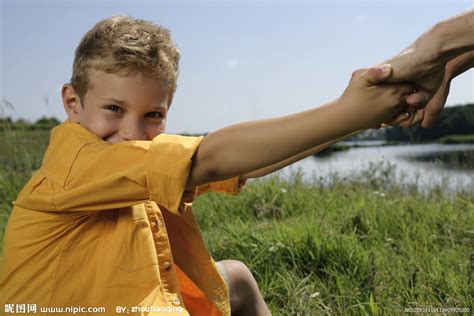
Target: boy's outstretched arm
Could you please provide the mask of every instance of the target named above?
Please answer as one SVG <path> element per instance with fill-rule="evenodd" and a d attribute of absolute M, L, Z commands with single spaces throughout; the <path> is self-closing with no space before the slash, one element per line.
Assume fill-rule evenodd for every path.
<path fill-rule="evenodd" d="M 373 127 L 391 119 L 405 107 L 404 97 L 413 91 L 413 86 L 409 84 L 377 84 L 390 75 L 391 67 L 387 65 L 383 67 L 375 67 L 363 72 L 359 71 L 354 72 L 350 82 L 343 94 L 336 100 L 317 108 L 295 114 L 272 119 L 246 122 L 230 126 L 209 134 L 202 142 L 193 158 L 193 162 L 186 188 L 190 189 L 201 184 L 222 180 L 246 174 L 282 161 L 318 146 L 356 131 Z"/>
<path fill-rule="evenodd" d="M 288 166 L 309 156 L 319 152 L 336 143 L 345 139 L 351 138 L 351 137 L 363 132 L 365 130 L 361 130 L 354 132 L 337 139 L 332 140 L 291 157 L 285 160 L 269 166 L 260 169 L 243 175 L 241 177 L 242 180 L 262 177 L 277 171 Z M 401 125 L 406 121 L 410 121 L 412 116 L 407 112 L 403 111 L 389 122 L 382 124 L 383 127 L 387 127 L 389 123 L 395 125 Z"/>
<path fill-rule="evenodd" d="M 325 149 L 333 144 L 345 139 L 349 138 L 363 131 L 356 131 L 356 132 L 346 135 L 342 137 L 325 143 L 317 146 L 284 160 L 274 164 L 257 170 L 243 175 L 242 174 L 241 179 L 245 180 L 246 179 L 257 178 L 262 177 L 277 171 L 309 156 L 319 152 Z"/>
<path fill-rule="evenodd" d="M 364 131 L 365 130 L 360 130 L 351 133 L 340 138 L 332 140 L 291 157 L 285 160 L 263 168 L 254 171 L 241 176 L 241 179 L 245 180 L 246 179 L 262 177 L 277 171 L 309 156 L 319 152 L 336 143 L 345 139 L 347 139 Z M 386 124 L 397 125 L 402 126 L 406 121 L 410 121 L 413 115 L 409 114 L 406 110 L 396 115 L 392 120 L 381 125 L 386 127 L 390 125 Z M 382 81 L 387 78 L 385 74 L 380 73 L 375 77 L 378 77 L 378 81 Z M 359 71 L 364 71 L 369 69 L 360 69 Z"/>

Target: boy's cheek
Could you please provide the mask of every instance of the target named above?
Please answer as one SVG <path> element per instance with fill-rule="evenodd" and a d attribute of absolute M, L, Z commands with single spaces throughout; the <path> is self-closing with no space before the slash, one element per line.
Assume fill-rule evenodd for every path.
<path fill-rule="evenodd" d="M 155 128 L 148 134 L 149 136 L 149 140 L 150 140 L 161 134 L 166 132 L 166 121 L 163 120 L 163 121 L 159 126 Z"/>

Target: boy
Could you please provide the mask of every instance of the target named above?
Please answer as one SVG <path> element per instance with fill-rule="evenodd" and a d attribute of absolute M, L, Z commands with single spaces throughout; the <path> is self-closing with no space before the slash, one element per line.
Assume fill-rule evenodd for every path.
<path fill-rule="evenodd" d="M 83 312 L 92 312 L 89 308 L 106 307 L 106 313 L 158 314 L 227 315 L 231 314 L 263 315 L 269 312 L 248 269 L 243 264 L 233 261 L 224 261 L 217 267 L 207 251 L 192 213 L 191 204 L 195 196 L 210 190 L 235 194 L 239 192 L 246 179 L 264 175 L 305 156 L 328 142 L 359 130 L 370 128 L 390 119 L 403 109 L 405 97 L 413 91 L 413 86 L 406 84 L 373 85 L 370 72 L 355 74 L 341 97 L 325 106 L 285 117 L 239 124 L 222 129 L 203 137 L 186 137 L 164 134 L 168 112 L 176 87 L 179 53 L 167 30 L 145 21 L 122 17 L 114 17 L 100 22 L 83 37 L 76 51 L 71 82 L 63 86 L 62 97 L 68 120 L 53 130 L 41 169 L 36 172 L 15 201 L 5 234 L 3 259 L 0 274 L 0 306 L 11 309 L 13 304 L 36 304 L 39 314 L 47 314 L 47 308 L 81 307 Z M 390 67 L 381 67 L 385 77 L 389 75 Z"/>

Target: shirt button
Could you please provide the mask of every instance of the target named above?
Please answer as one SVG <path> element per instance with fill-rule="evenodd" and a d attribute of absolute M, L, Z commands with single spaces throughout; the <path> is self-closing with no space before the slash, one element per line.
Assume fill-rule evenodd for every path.
<path fill-rule="evenodd" d="M 163 267 L 165 270 L 169 270 L 171 267 L 171 263 L 169 262 L 164 262 Z"/>
<path fill-rule="evenodd" d="M 174 298 L 176 299 L 173 299 L 172 303 L 174 304 L 172 305 L 179 306 L 180 304 L 180 300 L 178 298 Z"/>

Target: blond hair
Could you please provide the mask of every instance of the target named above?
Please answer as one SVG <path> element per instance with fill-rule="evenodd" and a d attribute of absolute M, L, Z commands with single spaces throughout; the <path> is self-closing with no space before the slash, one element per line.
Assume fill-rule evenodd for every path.
<path fill-rule="evenodd" d="M 179 63 L 180 53 L 170 35 L 169 30 L 165 28 L 148 21 L 133 18 L 126 16 L 115 16 L 99 22 L 84 35 L 75 51 L 71 83 L 82 101 L 90 85 L 90 78 L 93 71 L 103 71 L 107 73 L 118 73 L 127 75 L 139 73 L 145 74 L 161 80 L 168 87 L 169 105 L 177 88 L 177 80 L 179 69 Z"/>

